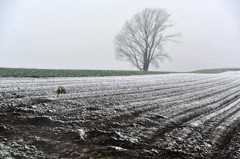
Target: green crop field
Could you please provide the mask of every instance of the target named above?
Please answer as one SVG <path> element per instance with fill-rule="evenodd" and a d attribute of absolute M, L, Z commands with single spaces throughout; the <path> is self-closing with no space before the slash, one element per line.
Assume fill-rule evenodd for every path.
<path fill-rule="evenodd" d="M 137 71 L 109 70 L 78 70 L 58 69 L 37 69 L 17 68 L 0 68 L 0 77 L 33 77 L 37 78 L 42 77 L 85 77 L 112 76 L 119 76 L 136 75 L 155 74 L 162 74 L 171 73 L 169 72 L 148 71 L 148 72 Z"/>
<path fill-rule="evenodd" d="M 61 69 L 40 69 L 20 68 L 1 68 L 0 66 L 0 77 L 32 77 L 36 78 L 45 77 L 88 77 L 109 76 L 121 76 L 136 75 L 157 74 L 158 74 L 179 73 L 181 73 L 180 72 L 176 72 L 158 71 L 151 71 L 145 72 L 141 71 L 121 70 L 81 70 Z M 220 73 L 230 71 L 240 71 L 240 69 L 238 68 L 223 68 L 221 69 L 210 69 L 187 72 L 184 73 L 204 73 L 210 74 L 215 73 Z M 183 73 L 185 72 L 181 72 L 182 73 Z"/>

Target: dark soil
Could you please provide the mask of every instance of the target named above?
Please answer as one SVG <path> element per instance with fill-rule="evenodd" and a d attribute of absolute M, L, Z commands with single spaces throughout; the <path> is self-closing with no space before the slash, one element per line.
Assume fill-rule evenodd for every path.
<path fill-rule="evenodd" d="M 214 76 L 206 75 L 187 79 L 184 74 L 183 79 L 179 79 L 174 82 L 170 81 L 175 77 L 167 76 L 165 80 L 155 76 L 147 76 L 140 80 L 136 77 L 121 79 L 110 78 L 106 83 L 101 79 L 93 79 L 84 81 L 59 79 L 58 83 L 45 82 L 30 79 L 29 83 L 37 84 L 30 88 L 25 86 L 27 82 L 21 79 L 17 79 L 23 85 L 17 91 L 14 87 L 14 78 L 8 87 L 4 87 L 5 90 L 0 91 L 0 158 L 27 159 L 57 159 L 98 158 L 127 159 L 131 158 L 142 159 L 210 159 L 235 159 L 240 158 L 240 136 L 239 111 L 240 89 L 238 77 L 233 76 L 227 77 L 219 75 Z M 58 98 L 53 88 L 58 88 L 59 84 L 66 85 L 67 94 L 60 94 Z M 222 109 L 232 104 L 230 108 L 221 112 Z M 78 85 L 83 82 L 86 86 Z M 81 93 L 77 90 L 81 86 Z M 189 92 L 196 93 L 189 96 Z M 191 123 L 200 123 L 195 126 Z"/>

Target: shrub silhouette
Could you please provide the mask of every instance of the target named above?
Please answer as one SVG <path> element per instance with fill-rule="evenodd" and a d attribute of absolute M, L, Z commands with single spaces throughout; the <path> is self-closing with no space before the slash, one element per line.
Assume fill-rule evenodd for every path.
<path fill-rule="evenodd" d="M 66 94 L 66 90 L 63 86 L 59 86 L 56 92 L 57 94 L 57 98 L 59 95 L 60 94 Z"/>

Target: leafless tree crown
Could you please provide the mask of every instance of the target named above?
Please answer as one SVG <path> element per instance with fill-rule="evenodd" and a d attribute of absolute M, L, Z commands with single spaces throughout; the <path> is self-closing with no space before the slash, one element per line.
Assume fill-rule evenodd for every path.
<path fill-rule="evenodd" d="M 156 67 L 160 66 L 158 62 L 170 57 L 168 55 L 163 53 L 162 50 L 163 44 L 168 41 L 174 41 L 174 38 L 179 36 L 181 34 L 174 34 L 166 35 L 165 32 L 167 28 L 172 27 L 172 25 L 169 20 L 170 15 L 166 10 L 162 9 L 146 9 L 141 12 L 137 13 L 132 19 L 126 21 L 120 33 L 116 35 L 115 40 L 114 40 L 117 59 L 131 62 L 137 68 L 142 71 L 148 71 L 150 64 L 154 65 Z"/>

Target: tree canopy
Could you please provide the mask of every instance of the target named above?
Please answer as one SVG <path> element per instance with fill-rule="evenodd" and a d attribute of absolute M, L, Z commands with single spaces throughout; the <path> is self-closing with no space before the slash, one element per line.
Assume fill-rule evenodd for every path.
<path fill-rule="evenodd" d="M 172 34 L 166 34 L 166 29 L 173 26 L 169 19 L 171 15 L 164 9 L 144 9 L 143 11 L 138 13 L 134 15 L 132 19 L 126 21 L 122 29 L 119 34 L 117 34 L 114 41 L 115 45 L 115 49 L 117 57 L 117 59 L 121 60 L 128 61 L 141 71 L 148 71 L 150 64 L 154 65 L 155 67 L 159 67 L 159 61 L 162 61 L 167 58 L 169 59 L 169 56 L 163 52 L 163 45 L 168 41 L 174 41 L 175 38 L 180 36 L 180 33 Z"/>

